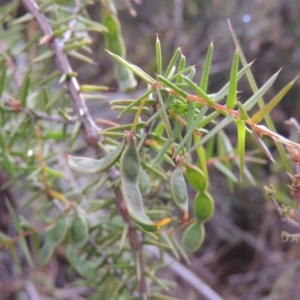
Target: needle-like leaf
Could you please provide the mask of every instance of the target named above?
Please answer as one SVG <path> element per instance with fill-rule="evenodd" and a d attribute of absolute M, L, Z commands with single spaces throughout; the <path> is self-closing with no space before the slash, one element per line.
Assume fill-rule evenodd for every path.
<path fill-rule="evenodd" d="M 156 43 L 156 56 L 157 70 L 157 74 L 160 75 L 162 74 L 162 62 L 161 45 L 157 34 Z"/>
<path fill-rule="evenodd" d="M 210 70 L 210 69 L 212 58 L 214 46 L 212 41 L 209 47 L 204 65 L 200 83 L 199 84 L 200 89 L 204 91 L 205 92 L 207 91 L 208 81 Z"/>
<path fill-rule="evenodd" d="M 219 123 L 211 130 L 197 143 L 190 149 L 188 153 L 190 153 L 194 151 L 200 146 L 204 144 L 206 142 L 223 128 L 233 121 L 234 117 L 235 116 L 230 115 L 225 118 Z"/>
<path fill-rule="evenodd" d="M 286 94 L 290 89 L 293 85 L 296 80 L 297 80 L 298 76 L 290 82 L 279 92 L 273 98 L 270 102 L 269 102 L 262 108 L 256 113 L 251 118 L 254 123 L 258 123 L 275 107 Z"/>
<path fill-rule="evenodd" d="M 276 79 L 280 71 L 280 70 L 274 74 L 267 82 L 250 97 L 243 105 L 244 110 L 248 111 L 252 109 L 255 104 L 258 103 L 261 98 L 269 89 L 272 85 Z"/>
<path fill-rule="evenodd" d="M 240 181 L 242 181 L 242 179 L 244 171 L 245 152 L 245 137 L 246 133 L 245 128 L 245 122 L 242 120 L 237 120 L 236 122 L 237 126 L 238 138 L 238 152 L 239 156 L 240 174 Z"/>
<path fill-rule="evenodd" d="M 227 108 L 232 109 L 235 107 L 236 103 L 237 85 L 237 76 L 238 70 L 239 58 L 237 50 L 236 50 L 233 58 L 230 76 L 230 80 L 229 91 L 227 98 L 226 105 Z"/>

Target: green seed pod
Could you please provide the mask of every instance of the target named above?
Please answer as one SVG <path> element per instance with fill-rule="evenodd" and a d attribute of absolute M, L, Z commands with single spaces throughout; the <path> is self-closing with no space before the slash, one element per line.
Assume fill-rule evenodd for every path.
<path fill-rule="evenodd" d="M 185 222 L 188 218 L 188 198 L 186 182 L 182 173 L 182 169 L 179 165 L 178 167 L 176 167 L 171 176 L 170 181 L 170 190 L 172 198 L 175 204 L 178 208 L 184 212 L 184 215 L 181 222 Z"/>
<path fill-rule="evenodd" d="M 77 157 L 69 155 L 66 155 L 70 168 L 75 171 L 85 173 L 95 173 L 104 171 L 111 167 L 119 158 L 124 148 L 125 144 L 125 139 L 123 139 L 123 140 L 119 146 L 105 157 L 99 160 L 83 157 Z"/>
<path fill-rule="evenodd" d="M 164 219 L 158 222 L 154 222 L 145 214 L 143 204 L 143 200 L 138 185 L 139 182 L 140 166 L 138 153 L 136 147 L 136 143 L 135 138 L 133 134 L 129 132 L 126 137 L 127 139 L 127 144 L 122 154 L 120 162 L 120 168 L 121 184 L 122 192 L 127 209 L 129 214 L 136 224 L 140 226 L 143 230 L 148 231 L 156 231 L 162 226 L 170 222 L 171 219 L 169 218 Z"/>
<path fill-rule="evenodd" d="M 86 220 L 83 216 L 79 215 L 77 215 L 73 221 L 72 224 L 71 229 L 72 239 L 76 246 L 80 248 L 84 246 L 85 245 L 87 241 L 89 236 L 89 232 L 88 225 Z"/>
<path fill-rule="evenodd" d="M 206 191 L 199 193 L 195 196 L 194 205 L 194 213 L 199 222 L 205 222 L 209 219 L 210 219 L 214 211 L 214 201 L 211 195 Z"/>
<path fill-rule="evenodd" d="M 200 192 L 205 191 L 208 187 L 208 181 L 206 180 L 204 172 L 199 168 L 195 166 L 189 164 L 185 164 L 186 172 L 186 176 L 187 180 L 192 187 L 196 190 Z"/>
<path fill-rule="evenodd" d="M 139 189 L 142 195 L 146 195 L 150 193 L 151 187 L 151 183 L 149 175 L 148 175 L 144 169 L 140 168 L 139 177 L 139 181 L 138 183 Z"/>
<path fill-rule="evenodd" d="M 186 250 L 190 252 L 194 252 L 200 248 L 204 240 L 205 236 L 205 229 L 203 223 L 202 223 L 195 222 L 190 225 L 186 229 L 182 237 L 182 244 Z"/>

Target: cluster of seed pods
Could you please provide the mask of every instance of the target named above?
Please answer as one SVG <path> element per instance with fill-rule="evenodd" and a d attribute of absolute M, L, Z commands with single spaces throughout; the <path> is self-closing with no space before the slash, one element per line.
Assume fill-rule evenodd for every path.
<path fill-rule="evenodd" d="M 208 181 L 203 171 L 199 168 L 193 165 L 185 163 L 186 177 L 189 183 L 197 192 L 194 199 L 193 206 L 193 211 L 195 219 L 192 224 L 187 227 L 182 237 L 182 243 L 186 249 L 192 252 L 196 251 L 202 245 L 205 235 L 205 231 L 204 224 L 210 219 L 213 214 L 214 210 L 214 201 L 212 197 L 208 191 Z"/>
<path fill-rule="evenodd" d="M 89 158 L 67 155 L 68 163 L 71 168 L 76 171 L 86 173 L 94 173 L 104 171 L 113 165 L 120 157 L 120 170 L 121 188 L 123 196 L 128 212 L 132 219 L 142 230 L 150 232 L 155 232 L 172 220 L 168 217 L 156 222 L 152 221 L 146 214 L 144 210 L 142 195 L 150 194 L 151 184 L 149 176 L 141 167 L 134 132 L 125 132 L 125 137 L 118 147 L 105 157 L 99 160 Z M 176 206 L 183 211 L 182 223 L 185 223 L 188 219 L 189 214 L 188 210 L 189 202 L 186 181 L 183 174 L 185 169 L 186 178 L 189 183 L 197 192 L 194 201 L 194 221 L 186 229 L 183 235 L 182 240 L 183 244 L 188 251 L 195 251 L 200 247 L 203 241 L 205 234 L 204 223 L 212 216 L 214 209 L 214 200 L 208 192 L 208 182 L 202 170 L 195 166 L 184 162 L 180 162 L 172 173 L 170 180 L 170 190 L 171 196 Z"/>

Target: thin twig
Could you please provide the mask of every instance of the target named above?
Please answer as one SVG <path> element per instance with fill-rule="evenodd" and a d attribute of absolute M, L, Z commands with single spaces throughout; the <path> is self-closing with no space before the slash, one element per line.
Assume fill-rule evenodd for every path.
<path fill-rule="evenodd" d="M 40 9 L 37 3 L 33 0 L 23 0 L 21 1 L 27 10 L 29 12 L 33 15 L 37 22 L 43 35 L 49 37 L 49 43 L 50 47 L 54 54 L 57 62 L 58 67 L 63 75 L 74 74 L 73 70 L 66 55 L 64 51 L 64 41 L 54 37 L 52 29 L 47 19 L 43 13 Z M 66 86 L 71 98 L 75 105 L 77 112 L 80 117 L 82 121 L 84 132 L 84 137 L 87 144 L 95 148 L 97 147 L 98 143 L 103 137 L 99 135 L 100 129 L 96 124 L 92 118 L 87 107 L 85 100 L 80 91 L 80 87 L 76 77 L 70 76 L 66 82 Z"/>

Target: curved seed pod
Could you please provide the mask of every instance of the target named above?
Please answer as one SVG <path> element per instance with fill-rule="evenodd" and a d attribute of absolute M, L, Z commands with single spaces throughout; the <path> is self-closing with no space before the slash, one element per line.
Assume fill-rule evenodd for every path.
<path fill-rule="evenodd" d="M 78 172 L 87 173 L 95 173 L 104 171 L 111 167 L 118 159 L 120 156 L 124 148 L 125 144 L 125 140 L 123 138 L 123 140 L 119 146 L 110 153 L 104 158 L 100 159 L 100 160 L 83 157 L 77 157 L 69 155 L 66 155 L 68 162 L 69 167 L 73 170 Z"/>
<path fill-rule="evenodd" d="M 129 214 L 136 224 L 140 226 L 143 230 L 148 231 L 157 231 L 161 226 L 165 225 L 171 221 L 169 217 L 158 222 L 154 222 L 145 214 L 143 204 L 143 200 L 138 186 L 140 169 L 139 158 L 136 146 L 135 136 L 131 133 L 127 133 L 127 144 L 122 154 L 120 162 L 120 168 L 121 184 L 122 192 L 127 209 Z"/>
<path fill-rule="evenodd" d="M 214 211 L 214 206 L 215 208 L 213 197 L 206 191 L 197 194 L 194 201 L 194 213 L 199 222 L 205 222 L 209 219 L 210 219 Z"/>
<path fill-rule="evenodd" d="M 139 177 L 139 181 L 138 183 L 139 189 L 142 195 L 146 195 L 150 193 L 151 187 L 151 183 L 149 175 L 148 175 L 144 169 L 140 168 Z"/>
<path fill-rule="evenodd" d="M 76 245 L 76 246 L 80 248 L 85 245 L 87 241 L 89 236 L 89 232 L 88 225 L 86 220 L 83 216 L 79 215 L 78 214 L 72 222 L 71 231 L 73 241 Z"/>
<path fill-rule="evenodd" d="M 190 252 L 194 252 L 200 248 L 204 240 L 205 236 L 205 229 L 203 223 L 194 222 L 188 227 L 186 229 L 182 237 L 182 243 L 185 249 Z"/>
<path fill-rule="evenodd" d="M 170 181 L 170 190 L 172 198 L 175 204 L 178 208 L 184 212 L 184 214 L 182 220 L 183 223 L 187 221 L 188 217 L 188 198 L 186 182 L 182 173 L 182 169 L 179 165 L 178 167 L 176 167 L 171 176 Z"/>
<path fill-rule="evenodd" d="M 201 192 L 202 191 L 206 190 L 208 187 L 208 181 L 206 180 L 204 172 L 199 168 L 195 166 L 189 164 L 185 164 L 186 172 L 186 176 L 187 180 L 192 187 L 196 190 Z"/>

